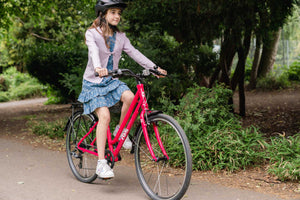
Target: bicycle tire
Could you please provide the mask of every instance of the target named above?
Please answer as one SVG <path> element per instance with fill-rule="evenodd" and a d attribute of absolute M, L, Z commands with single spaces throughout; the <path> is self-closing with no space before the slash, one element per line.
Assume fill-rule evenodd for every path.
<path fill-rule="evenodd" d="M 183 130 L 176 120 L 169 116 L 164 114 L 157 114 L 148 118 L 150 123 L 147 127 L 149 138 L 156 157 L 164 157 L 158 143 L 153 129 L 154 123 L 158 128 L 162 143 L 170 159 L 169 160 L 163 159 L 157 162 L 153 160 L 147 147 L 143 134 L 142 128 L 139 129 L 135 142 L 135 161 L 137 176 L 144 190 L 151 199 L 159 200 L 164 199 L 174 200 L 179 199 L 184 195 L 188 188 L 190 182 L 192 171 L 192 159 L 190 147 L 188 140 Z"/>
<path fill-rule="evenodd" d="M 88 132 L 90 128 L 95 122 L 95 116 L 91 114 L 87 115 L 83 115 L 81 111 L 77 111 L 72 117 L 69 125 L 67 129 L 66 142 L 66 150 L 68 162 L 71 170 L 75 177 L 80 181 L 85 183 L 89 183 L 94 181 L 97 177 L 96 171 L 97 161 L 97 156 L 93 155 L 89 153 L 85 153 L 81 151 L 77 148 L 77 145 L 83 136 Z M 89 145 L 95 137 L 96 133 L 94 129 L 93 131 L 82 143 L 82 147 L 92 149 L 96 149 L 96 146 L 92 147 Z"/>

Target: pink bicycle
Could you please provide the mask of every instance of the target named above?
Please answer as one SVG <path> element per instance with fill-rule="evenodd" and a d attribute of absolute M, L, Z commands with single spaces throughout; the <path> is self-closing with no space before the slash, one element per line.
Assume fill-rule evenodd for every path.
<path fill-rule="evenodd" d="M 131 153 L 134 153 L 136 170 L 139 181 L 147 195 L 153 199 L 179 199 L 185 194 L 190 182 L 192 171 L 192 159 L 191 152 L 188 140 L 183 130 L 175 119 L 159 111 L 149 110 L 147 100 L 142 80 L 152 74 L 161 75 L 157 70 L 143 70 L 143 74 L 136 74 L 127 69 L 120 69 L 108 73 L 111 77 L 117 77 L 127 76 L 134 77 L 137 81 L 137 90 L 134 99 L 116 136 L 113 139 L 109 127 L 107 133 L 107 148 L 105 152 L 106 159 L 112 168 L 116 162 L 121 160 L 120 151 L 125 140 L 139 115 L 139 120 L 138 125 L 132 139 L 133 145 Z M 94 181 L 97 177 L 95 172 L 97 163 L 96 128 L 98 120 L 95 114 L 83 115 L 81 110 L 74 112 L 74 109 L 67 125 L 66 150 L 69 165 L 73 173 L 78 180 L 87 183 Z M 119 138 L 124 129 L 127 134 L 119 140 Z M 72 104 L 73 108 L 79 104 Z"/>

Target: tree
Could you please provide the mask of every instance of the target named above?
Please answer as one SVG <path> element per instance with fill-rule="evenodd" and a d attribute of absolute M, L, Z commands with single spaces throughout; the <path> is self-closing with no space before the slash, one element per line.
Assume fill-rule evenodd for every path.
<path fill-rule="evenodd" d="M 87 52 L 84 42 L 84 32 L 89 27 L 95 16 L 94 9 L 95 2 L 91 0 L 69 0 L 61 1 L 57 0 L 49 1 L 44 1 L 1 0 L 1 6 L 0 17 L 1 29 L 5 34 L 1 39 L 2 48 L 3 43 L 5 47 L 0 49 L 1 55 L 6 55 L 6 63 L 0 63 L 2 67 L 10 66 L 14 66 L 21 71 L 27 71 L 32 75 L 38 78 L 40 82 L 50 85 L 53 89 L 57 90 L 60 95 L 66 99 L 74 96 L 74 91 L 71 92 L 63 81 L 65 72 L 72 74 L 73 82 L 81 84 L 83 66 L 86 64 Z"/>
<path fill-rule="evenodd" d="M 269 72 L 272 71 L 273 66 L 275 62 L 280 35 L 281 31 L 281 29 L 278 30 L 270 33 L 270 36 L 266 39 L 265 39 L 264 43 L 261 57 L 258 69 L 258 76 L 262 77 L 266 77 Z"/>
<path fill-rule="evenodd" d="M 272 69 L 275 59 L 277 52 L 277 48 L 280 36 L 281 31 L 283 24 L 287 22 L 288 17 L 292 15 L 294 9 L 299 5 L 299 1 L 277 1 L 273 0 L 271 1 L 266 1 L 268 6 L 262 7 L 258 10 L 259 22 L 256 29 L 256 38 L 257 40 L 256 53 L 254 58 L 256 62 L 253 62 L 251 78 L 250 83 L 250 89 L 255 89 L 256 85 L 256 81 L 257 77 L 265 77 Z M 260 45 L 262 41 L 262 46 Z"/>
<path fill-rule="evenodd" d="M 200 45 L 206 44 L 211 45 L 215 39 L 221 38 L 221 48 L 219 65 L 211 75 L 211 81 L 209 85 L 213 85 L 213 82 L 221 73 L 220 80 L 230 87 L 234 91 L 239 85 L 240 103 L 240 114 L 245 116 L 244 76 L 246 59 L 249 51 L 250 43 L 253 33 L 261 37 L 264 44 L 266 44 L 268 32 L 276 30 L 282 26 L 286 19 L 291 13 L 293 5 L 299 1 L 295 0 L 264 0 L 254 1 L 250 0 L 244 1 L 238 1 L 230 0 L 226 1 L 220 0 L 211 1 L 197 0 L 185 0 L 163 1 L 151 0 L 147 1 L 138 0 L 131 1 L 128 15 L 130 31 L 136 35 L 143 31 L 151 31 L 151 26 L 159 27 L 162 32 L 166 31 L 182 44 L 181 46 Z M 234 54 L 238 54 L 238 61 L 234 75 L 230 77 Z M 200 71 L 205 72 L 202 66 L 193 66 Z M 191 71 L 182 70 L 185 74 Z M 187 66 L 182 67 L 187 69 Z"/>
<path fill-rule="evenodd" d="M 25 70 L 26 58 L 32 48 L 40 43 L 51 43 L 54 45 L 65 44 L 71 41 L 77 41 L 79 37 L 82 41 L 84 31 L 91 21 L 86 19 L 90 18 L 93 13 L 94 2 L 90 0 L 81 1 L 77 0 L 73 1 L 69 0 L 61 1 L 57 0 L 51 1 L 27 1 L 17 0 L 13 1 L 7 0 L 1 0 L 1 9 L 0 13 L 1 19 L 0 23 L 2 27 L 6 29 L 6 39 L 4 43 L 6 47 L 10 52 L 9 55 L 9 61 L 10 65 L 17 66 L 21 71 Z"/>
<path fill-rule="evenodd" d="M 261 37 L 258 35 L 256 35 L 256 39 L 255 48 L 254 58 L 253 60 L 251 73 L 249 87 L 251 90 L 256 88 L 256 83 L 258 71 L 261 54 Z"/>
<path fill-rule="evenodd" d="M 170 1 L 156 0 L 135 0 L 130 2 L 125 14 L 124 26 L 138 48 L 148 39 L 150 48 L 159 61 L 158 63 L 169 63 L 167 70 L 176 72 L 176 79 L 182 82 L 194 81 L 201 85 L 203 79 L 208 80 L 205 84 L 212 86 L 216 80 L 223 82 L 234 91 L 239 87 L 241 116 L 245 114 L 244 83 L 245 62 L 249 51 L 250 41 L 254 34 L 262 40 L 262 45 L 266 46 L 269 34 L 279 29 L 291 13 L 292 5 L 299 2 L 299 0 L 262 0 L 254 1 L 250 0 L 242 1 L 230 0 L 226 1 L 220 0 L 209 1 L 203 0 L 174 0 Z M 45 47 L 54 46 L 79 45 L 84 46 L 83 33 L 90 24 L 94 15 L 93 9 L 95 2 L 90 0 L 42 1 L 24 1 L 18 0 L 12 1 L 2 0 L 0 15 L 2 17 L 0 22 L 7 30 L 6 46 L 9 51 L 9 63 L 23 69 L 29 59 L 27 58 L 38 57 L 34 54 L 41 51 L 35 51 L 40 45 Z M 216 39 L 220 39 L 221 49 L 219 63 L 216 62 L 216 54 L 210 52 Z M 161 35 L 157 44 L 151 40 L 153 36 Z M 237 65 L 233 67 L 233 58 L 237 53 L 238 59 Z M 174 37 L 176 42 L 170 41 L 170 36 Z M 144 41 L 137 40 L 136 36 L 141 37 Z M 65 71 L 71 70 L 66 66 Z M 166 50 L 171 44 L 172 48 Z M 265 60 L 262 55 L 260 60 Z M 184 95 L 180 92 L 180 96 Z"/>

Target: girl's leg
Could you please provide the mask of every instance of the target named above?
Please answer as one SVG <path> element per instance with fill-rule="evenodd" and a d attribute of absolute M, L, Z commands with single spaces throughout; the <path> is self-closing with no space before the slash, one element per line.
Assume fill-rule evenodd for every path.
<path fill-rule="evenodd" d="M 107 136 L 107 130 L 109 125 L 110 119 L 110 113 L 108 108 L 106 107 L 100 107 L 102 108 L 97 108 L 95 111 L 97 115 L 99 120 L 96 130 L 97 146 L 98 150 L 98 154 L 99 160 L 105 159 L 105 148 Z"/>
<path fill-rule="evenodd" d="M 122 111 L 121 109 L 121 114 L 119 124 L 120 126 L 121 124 L 122 123 L 129 108 L 134 98 L 134 94 L 129 90 L 124 91 L 121 97 L 121 101 L 123 102 Z"/>
<path fill-rule="evenodd" d="M 101 178 L 113 178 L 114 176 L 113 170 L 111 169 L 107 163 L 107 161 L 105 158 L 105 148 L 107 136 L 107 131 L 110 120 L 110 113 L 108 108 L 106 107 L 100 107 L 102 108 L 97 108 L 95 111 L 98 117 L 99 121 L 96 130 L 97 145 L 98 151 L 98 161 L 96 170 L 96 174 Z"/>
<path fill-rule="evenodd" d="M 123 102 L 119 124 L 115 129 L 113 135 L 116 136 L 120 126 L 121 126 L 122 123 L 130 106 L 132 101 L 133 101 L 134 97 L 134 94 L 130 91 L 128 90 L 124 92 L 123 93 L 121 97 L 121 101 Z M 123 147 L 126 149 L 132 149 L 132 143 L 129 138 L 130 137 L 126 137 L 125 141 L 124 142 Z M 124 133 L 125 135 L 124 129 L 123 132 L 121 136 L 120 135 L 120 139 Z"/>

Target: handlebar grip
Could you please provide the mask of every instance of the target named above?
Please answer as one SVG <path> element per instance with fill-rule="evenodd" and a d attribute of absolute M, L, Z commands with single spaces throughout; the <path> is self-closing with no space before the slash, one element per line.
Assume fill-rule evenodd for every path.
<path fill-rule="evenodd" d="M 103 78 L 101 77 L 106 77 L 110 76 L 114 77 L 122 74 L 122 71 L 119 69 L 115 69 L 117 70 L 108 71 L 108 75 L 100 77 Z M 96 72 L 93 74 L 97 77 L 99 77 L 99 74 Z"/>
<path fill-rule="evenodd" d="M 149 69 L 150 72 L 155 74 L 159 76 L 165 76 L 166 78 L 167 74 L 163 74 L 157 70 L 156 69 L 152 70 L 154 69 Z"/>

